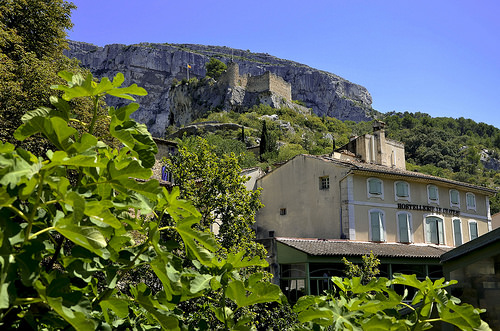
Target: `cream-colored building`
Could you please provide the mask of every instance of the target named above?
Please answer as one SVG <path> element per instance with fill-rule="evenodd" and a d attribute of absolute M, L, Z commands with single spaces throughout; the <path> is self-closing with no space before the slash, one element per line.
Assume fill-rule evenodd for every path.
<path fill-rule="evenodd" d="M 351 256 L 355 260 L 372 251 L 387 265 L 386 272 L 389 277 L 395 271 L 403 272 L 397 265 L 413 264 L 423 266 L 421 277 L 429 276 L 432 266 L 439 266 L 439 255 L 492 230 L 489 199 L 496 191 L 487 188 L 405 170 L 404 147 L 401 143 L 386 139 L 383 124 L 379 122 L 373 127 L 375 132 L 354 138 L 344 147 L 327 156 L 299 155 L 257 181 L 257 186 L 263 188 L 261 198 L 265 207 L 258 212 L 256 219 L 257 238 L 265 242 L 272 253 L 271 263 L 275 266 L 274 273 L 282 278 L 288 278 L 282 273 L 286 269 L 298 267 L 296 262 L 307 263 L 304 274 L 312 275 L 312 271 L 321 266 L 320 271 L 327 271 L 329 264 L 339 262 L 342 256 Z M 305 279 L 304 292 L 314 292 L 311 279 Z M 300 259 L 294 262 L 294 255 L 306 254 Z M 434 276 L 439 277 L 442 271 L 438 271 Z M 419 253 L 426 251 L 419 259 Z M 325 262 L 328 255 L 330 262 Z"/>

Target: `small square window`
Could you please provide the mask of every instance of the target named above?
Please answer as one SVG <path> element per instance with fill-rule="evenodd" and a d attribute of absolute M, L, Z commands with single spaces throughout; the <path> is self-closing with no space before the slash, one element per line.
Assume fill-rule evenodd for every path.
<path fill-rule="evenodd" d="M 329 180 L 329 176 L 322 176 L 324 177 L 320 177 L 320 189 L 323 190 L 328 190 L 330 186 Z"/>
<path fill-rule="evenodd" d="M 286 215 L 287 211 L 286 208 L 280 208 L 280 215 Z"/>

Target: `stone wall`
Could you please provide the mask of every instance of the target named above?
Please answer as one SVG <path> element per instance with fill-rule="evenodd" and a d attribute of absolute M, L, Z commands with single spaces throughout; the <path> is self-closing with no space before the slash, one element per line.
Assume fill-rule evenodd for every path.
<path fill-rule="evenodd" d="M 279 95 L 288 100 L 292 100 L 291 91 L 291 85 L 280 77 L 273 74 L 268 71 L 262 75 L 258 76 L 252 76 L 248 77 L 248 82 L 246 88 L 248 92 L 271 92 Z"/>

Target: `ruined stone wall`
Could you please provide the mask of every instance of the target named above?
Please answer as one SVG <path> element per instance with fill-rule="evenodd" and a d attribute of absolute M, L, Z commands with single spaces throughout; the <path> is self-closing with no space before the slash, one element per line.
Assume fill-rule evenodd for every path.
<path fill-rule="evenodd" d="M 291 84 L 285 81 L 280 77 L 270 73 L 269 77 L 269 81 L 270 91 L 275 93 L 283 97 L 287 100 L 292 100 L 291 89 Z"/>
<path fill-rule="evenodd" d="M 268 71 L 262 75 L 258 76 L 252 76 L 248 77 L 248 82 L 246 88 L 247 92 L 272 92 L 281 96 L 288 100 L 291 100 L 291 85 L 285 81 L 280 77 L 273 74 Z"/>

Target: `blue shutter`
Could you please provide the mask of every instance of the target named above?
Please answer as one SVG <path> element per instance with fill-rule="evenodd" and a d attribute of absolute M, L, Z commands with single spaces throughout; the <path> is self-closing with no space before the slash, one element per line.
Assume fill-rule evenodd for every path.
<path fill-rule="evenodd" d="M 408 191 L 408 184 L 405 182 L 399 182 L 397 183 L 396 184 L 396 195 L 399 197 L 407 197 L 409 196 Z"/>
<path fill-rule="evenodd" d="M 403 213 L 398 215 L 399 234 L 400 238 L 400 242 L 402 242 L 406 243 L 410 242 L 409 233 L 409 215 L 405 213 Z"/>
<path fill-rule="evenodd" d="M 381 194 L 382 192 L 381 185 L 381 181 L 378 179 L 370 179 L 369 182 L 369 193 L 372 194 Z"/>
<path fill-rule="evenodd" d="M 428 187 L 428 191 L 429 199 L 432 200 L 437 200 L 438 198 L 437 189 L 438 188 L 434 186 L 430 186 Z"/>
<path fill-rule="evenodd" d="M 383 241 L 383 234 L 382 230 L 381 213 L 379 212 L 371 212 L 370 215 L 370 221 L 372 237 L 372 241 Z"/>
<path fill-rule="evenodd" d="M 459 204 L 459 196 L 458 191 L 454 190 L 451 190 L 450 192 L 451 202 L 453 204 L 457 204 L 455 205 Z"/>
<path fill-rule="evenodd" d="M 469 193 L 467 195 L 467 207 L 470 208 L 475 208 L 476 206 L 475 200 L 475 196 L 473 194 Z"/>
<path fill-rule="evenodd" d="M 453 222 L 454 237 L 455 241 L 455 246 L 458 246 L 462 244 L 461 224 L 461 223 L 459 219 L 454 219 Z"/>
<path fill-rule="evenodd" d="M 439 241 L 437 242 L 440 244 L 444 244 L 444 234 L 443 223 L 442 219 L 437 219 L 438 231 L 438 237 Z"/>
<path fill-rule="evenodd" d="M 442 221 L 434 217 L 430 217 L 426 219 L 426 241 L 432 243 L 438 244 L 440 243 L 440 239 L 442 239 Z"/>
<path fill-rule="evenodd" d="M 470 234 L 471 240 L 472 240 L 478 237 L 478 233 L 477 224 L 476 222 L 470 222 L 469 225 L 470 230 Z"/>

